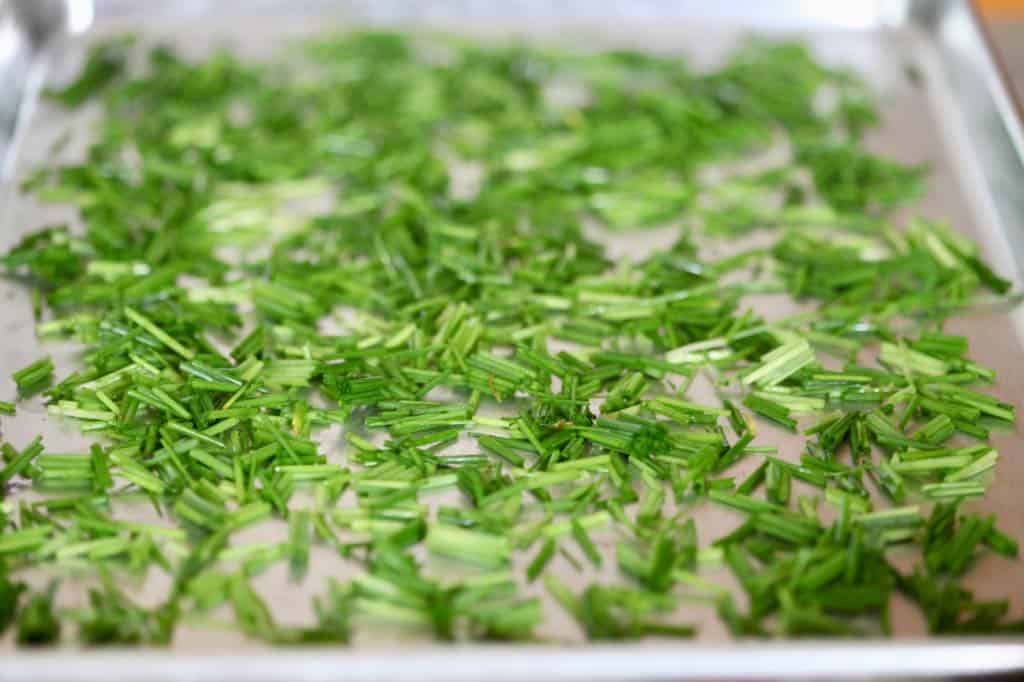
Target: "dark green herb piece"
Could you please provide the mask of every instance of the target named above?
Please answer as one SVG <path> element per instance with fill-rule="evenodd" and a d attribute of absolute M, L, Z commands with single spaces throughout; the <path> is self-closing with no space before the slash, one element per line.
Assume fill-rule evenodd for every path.
<path fill-rule="evenodd" d="M 21 595 L 25 590 L 25 585 L 10 579 L 6 565 L 0 571 L 0 634 L 4 633 L 7 629 L 15 620 L 18 610 L 19 602 Z"/>
<path fill-rule="evenodd" d="M 53 644 L 59 640 L 61 632 L 61 627 L 54 612 L 54 595 L 52 589 L 47 592 L 31 595 L 23 607 L 18 617 L 17 639 L 18 645 L 37 646 Z"/>

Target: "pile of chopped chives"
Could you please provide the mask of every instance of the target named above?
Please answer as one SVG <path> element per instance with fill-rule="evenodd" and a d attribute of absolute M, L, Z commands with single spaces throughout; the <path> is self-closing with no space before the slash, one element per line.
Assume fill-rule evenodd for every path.
<path fill-rule="evenodd" d="M 999 458 L 988 432 L 1014 422 L 1014 409 L 983 391 L 996 377 L 968 356 L 967 339 L 943 332 L 944 322 L 982 300 L 1013 302 L 1009 284 L 985 266 L 973 244 L 942 224 L 917 219 L 898 226 L 888 212 L 920 196 L 926 172 L 868 153 L 860 139 L 879 119 L 866 88 L 853 74 L 817 64 L 802 45 L 748 42 L 713 72 L 692 72 L 680 59 L 626 51 L 590 54 L 388 33 L 356 33 L 307 41 L 280 62 L 248 65 L 224 50 L 193 64 L 166 47 L 149 48 L 141 70 L 127 66 L 140 49 L 130 37 L 98 44 L 75 81 L 47 96 L 70 109 L 98 100 L 103 112 L 84 161 L 37 170 L 22 186 L 39 199 L 77 206 L 82 227 L 46 226 L 24 238 L 0 260 L 8 273 L 33 287 L 39 339 L 74 339 L 82 348 L 78 369 L 57 379 L 46 355 L 13 375 L 19 401 L 43 391 L 50 411 L 95 437 L 89 452 L 51 452 L 43 439 L 1 445 L 0 625 L 25 645 L 53 643 L 71 628 L 85 644 L 169 644 L 180 622 L 197 628 L 230 615 L 241 633 L 273 643 L 347 642 L 353 629 L 414 628 L 441 639 L 542 639 L 546 608 L 563 607 L 591 640 L 695 635 L 686 605 L 696 596 L 711 602 L 735 636 L 856 636 L 888 633 L 890 604 L 898 594 L 915 604 L 933 633 L 1020 632 L 1006 601 L 978 601 L 960 582 L 982 555 L 1017 556 L 1017 542 L 963 503 L 984 496 Z M 280 623 L 254 579 L 280 563 L 297 586 L 305 581 L 314 547 L 361 568 L 354 577 L 319 585 L 309 624 Z M 611 258 L 603 234 L 659 224 L 676 230 L 674 245 L 633 261 Z M 128 589 L 153 571 L 171 576 L 170 588 L 156 606 L 137 604 Z M 792 153 L 768 170 L 707 173 L 776 148 L 782 139 Z M 812 311 L 770 319 L 751 300 L 763 293 L 783 294 Z M 87 603 L 60 604 L 60 579 L 70 575 L 94 580 Z M 699 521 L 710 506 L 731 510 L 737 522 L 727 534 L 710 537 Z M 285 529 L 279 542 L 252 545 L 234 541 L 245 528 L 276 523 Z M 803 435 L 801 451 L 781 451 L 771 440 L 779 428 Z M 140 498 L 160 515 L 155 523 L 132 520 Z M 28 589 L 21 576 L 28 574 L 52 580 L 46 589 Z M 715 400 L 694 397 L 697 381 L 714 386 Z"/>

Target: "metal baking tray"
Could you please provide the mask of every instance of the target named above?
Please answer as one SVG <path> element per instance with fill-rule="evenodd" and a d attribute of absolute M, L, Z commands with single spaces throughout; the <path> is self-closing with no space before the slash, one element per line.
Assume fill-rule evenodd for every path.
<path fill-rule="evenodd" d="M 90 39 L 130 29 L 174 43 L 190 54 L 224 42 L 254 59 L 271 53 L 289 38 L 334 28 L 383 25 L 415 30 L 428 27 L 498 38 L 511 37 L 585 47 L 624 46 L 688 54 L 698 65 L 719 59 L 740 36 L 749 33 L 806 40 L 824 61 L 856 68 L 882 98 L 883 126 L 868 139 L 871 148 L 907 162 L 927 161 L 933 169 L 927 195 L 912 211 L 948 222 L 980 242 L 996 269 L 1020 283 L 1024 264 L 1024 143 L 1020 114 L 980 24 L 968 0 L 895 0 L 832 2 L 805 0 L 733 0 L 716 4 L 698 0 L 493 0 L 0 0 L 0 251 L 45 223 L 74 220 L 67 207 L 40 207 L 15 191 L 19 178 L 41 163 L 52 163 L 50 143 L 70 128 L 78 133 L 62 154 L 77 154 L 91 114 L 70 116 L 49 106 L 37 96 L 45 82 L 62 80 L 75 71 Z M 694 608 L 687 619 L 703 627 L 695 641 L 589 645 L 568 634 L 575 629 L 553 611 L 550 645 L 439 645 L 418 639 L 358 641 L 351 648 L 271 649 L 226 632 L 184 631 L 167 650 L 84 650 L 68 647 L 40 652 L 19 650 L 0 642 L 0 680 L 138 680 L 281 681 L 330 680 L 615 680 L 894 679 L 1024 674 L 1024 639 L 928 638 L 909 608 L 895 609 L 895 639 L 858 641 L 732 641 L 708 611 Z M 969 336 L 974 354 L 999 373 L 995 392 L 1003 401 L 1024 405 L 1024 317 L 993 309 L 954 322 L 953 330 Z M 0 279 L 0 400 L 14 395 L 10 372 L 38 356 L 27 291 Z M 1003 454 L 996 483 L 976 510 L 996 512 L 1008 533 L 1024 541 L 1024 501 L 1015 488 L 1024 476 L 1019 432 L 995 434 L 994 444 Z M 50 448 L 73 448 L 82 441 L 72 427 L 50 419 L 39 401 L 0 421 L 3 437 L 19 443 L 41 432 Z M 994 558 L 983 560 L 967 584 L 983 598 L 1024 594 L 1024 565 Z M 657 235 L 640 233 L 610 245 L 621 252 L 657 248 Z M 286 614 L 298 614 L 294 594 L 264 595 Z M 75 347 L 47 344 L 59 366 L 70 367 Z M 924 76 L 916 87 L 907 76 L 908 64 Z"/>

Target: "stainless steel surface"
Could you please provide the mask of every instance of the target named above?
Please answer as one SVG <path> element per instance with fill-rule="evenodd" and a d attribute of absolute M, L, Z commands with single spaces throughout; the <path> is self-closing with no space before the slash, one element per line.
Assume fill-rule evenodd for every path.
<path fill-rule="evenodd" d="M 0 2 L 0 94 L 0 168 L 0 180 L 8 176 L 13 158 L 14 141 L 20 118 L 25 112 L 31 99 L 29 83 L 39 81 L 40 68 L 36 59 L 37 51 L 14 9 L 14 4 Z"/>
<path fill-rule="evenodd" d="M 306 34 L 329 25 L 396 24 L 412 28 L 429 24 L 492 36 L 512 34 L 582 46 L 625 45 L 690 54 L 699 63 L 713 62 L 746 30 L 806 38 L 824 60 L 857 67 L 881 95 L 885 124 L 868 142 L 874 149 L 909 162 L 929 161 L 934 169 L 927 196 L 913 212 L 946 220 L 981 242 L 999 271 L 1017 278 L 1024 267 L 1024 146 L 1018 117 L 968 5 L 956 0 L 924 0 L 874 3 L 741 0 L 723 3 L 655 0 L 551 3 L 543 0 L 483 1 L 181 0 L 177 2 L 99 0 L 91 35 L 131 28 L 170 40 L 194 54 L 223 39 L 254 58 L 279 48 L 282 37 Z M 906 605 L 896 605 L 897 639 L 891 642 L 787 642 L 768 645 L 730 642 L 707 608 L 690 607 L 682 618 L 705 625 L 697 642 L 581 646 L 569 622 L 552 608 L 549 635 L 561 643 L 543 647 L 438 646 L 421 640 L 360 641 L 350 650 L 273 651 L 223 632 L 186 631 L 167 652 L 0 652 L 0 680 L 47 679 L 317 680 L 338 679 L 494 680 L 840 679 L 973 675 L 1024 671 L 1024 640 L 925 639 L 920 621 Z M 90 116 L 71 118 L 43 103 L 34 108 L 35 86 L 46 68 L 55 81 L 73 72 L 87 40 L 41 43 L 38 36 L 55 36 L 82 27 L 88 2 L 67 0 L 66 10 L 49 29 L 29 29 L 25 16 L 0 3 L 0 111 L 12 111 L 20 129 L 13 135 L 0 113 L 0 160 L 14 172 L 0 196 L 0 250 L 25 232 L 51 221 L 74 220 L 67 208 L 40 207 L 13 192 L 15 178 L 39 164 L 52 162 L 48 144 L 72 126 L 80 139 Z M 970 337 L 975 356 L 999 372 L 998 397 L 1024 406 L 1024 358 L 1016 318 L 992 311 L 957 321 L 953 329 Z M 0 400 L 14 395 L 9 372 L 37 356 L 26 291 L 0 280 Z M 993 438 L 1003 455 L 996 484 L 978 509 L 997 512 L 1011 535 L 1024 540 L 1024 501 L 1017 492 L 1024 465 L 1017 457 L 1021 434 L 1006 432 Z M 0 422 L 4 435 L 17 443 L 43 431 L 51 448 L 71 448 L 81 440 L 73 428 L 51 420 L 37 401 Z M 1024 565 L 986 557 L 969 584 L 984 598 L 1024 593 Z M 270 575 L 262 587 L 286 619 L 305 617 L 306 594 L 297 600 L 282 575 Z M 660 235 L 650 231 L 610 245 L 624 253 L 653 248 Z M 709 518 L 703 512 L 699 524 L 706 540 L 733 520 L 729 515 Z M 907 62 L 914 62 L 925 75 L 923 88 L 911 87 L 903 70 Z M 74 348 L 48 346 L 61 364 L 72 362 Z M 310 576 L 339 570 L 322 556 Z M 82 150 L 74 142 L 64 153 L 72 156 Z"/>
<path fill-rule="evenodd" d="M 35 652 L 0 662 L 0 679 L 40 682 L 110 682 L 152 680 L 203 682 L 330 682 L 341 680 L 404 682 L 535 682 L 550 680 L 581 682 L 640 682 L 770 680 L 879 680 L 890 681 L 1006 674 L 1024 667 L 1024 656 L 1017 642 L 937 643 L 914 642 L 852 643 L 801 642 L 797 643 L 691 646 L 596 645 L 579 648 L 480 646 L 391 652 L 378 654 L 286 650 L 268 653 L 183 656 L 166 652 L 98 652 L 87 654 Z"/>
<path fill-rule="evenodd" d="M 19 135 L 25 129 L 44 78 L 46 66 L 45 53 L 59 38 L 80 33 L 92 23 L 93 0 L 0 0 L 0 183 L 9 179 Z"/>
<path fill-rule="evenodd" d="M 1009 21 L 1000 21 L 988 24 L 988 31 L 999 57 L 1003 63 L 1017 96 L 1018 103 L 1022 92 L 1024 94 L 1024 20 L 1016 19 Z"/>

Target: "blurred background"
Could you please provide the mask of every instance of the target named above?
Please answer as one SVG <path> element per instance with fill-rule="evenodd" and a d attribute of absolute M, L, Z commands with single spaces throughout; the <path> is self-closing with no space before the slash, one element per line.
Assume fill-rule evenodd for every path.
<path fill-rule="evenodd" d="M 1024 93 L 1024 0 L 975 0 L 989 27 L 992 36 L 1007 66 L 1015 85 L 1018 96 Z"/>

